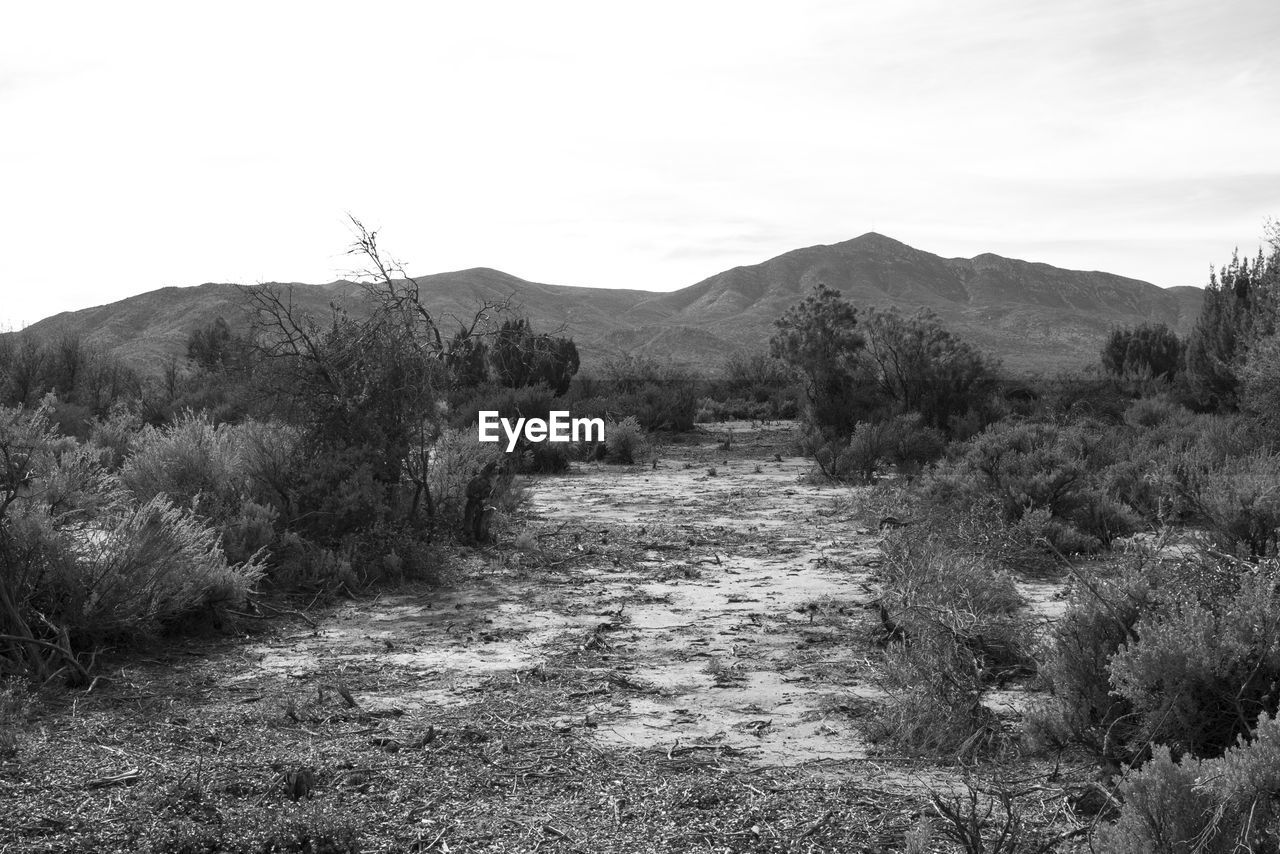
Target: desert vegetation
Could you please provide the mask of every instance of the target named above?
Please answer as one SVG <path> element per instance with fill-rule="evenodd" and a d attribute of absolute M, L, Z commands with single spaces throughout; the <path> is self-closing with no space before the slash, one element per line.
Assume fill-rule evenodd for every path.
<path fill-rule="evenodd" d="M 878 488 L 874 506 L 886 513 L 885 559 L 877 580 L 886 700 L 867 709 L 865 731 L 890 750 L 960 764 L 985 783 L 970 782 L 971 801 L 937 801 L 941 828 L 967 850 L 1042 850 L 1042 839 L 1011 844 L 1017 803 L 999 783 L 1016 766 L 1025 774 L 1038 758 L 1068 762 L 1099 770 L 1084 790 L 1067 794 L 1080 807 L 1053 839 L 1063 846 L 1076 833 L 1108 851 L 1271 851 L 1280 837 L 1266 757 L 1274 715 L 1277 531 L 1274 501 L 1280 484 L 1269 404 L 1280 252 L 1274 231 L 1270 252 L 1249 263 L 1234 258 L 1210 281 L 1202 314 L 1187 342 L 1162 325 L 1115 330 L 1102 348 L 1096 375 L 1032 379 L 1016 386 L 922 319 L 861 312 L 821 286 L 780 320 L 773 347 L 804 379 L 809 450 L 825 477 L 869 483 L 895 469 L 901 477 Z M 942 434 L 916 464 L 907 466 L 893 440 L 911 442 L 930 428 Z M 1066 608 L 1059 613 L 1024 595 L 1044 578 L 1062 586 Z M 1003 718 L 993 697 L 1021 680 L 1031 697 Z"/>
<path fill-rule="evenodd" d="M 886 850 L 1191 852 L 1280 850 L 1276 790 L 1280 668 L 1279 234 L 1256 260 L 1231 259 L 1210 281 L 1200 319 L 1185 340 L 1164 324 L 1113 330 L 1090 372 L 1032 377 L 992 360 L 930 315 L 862 307 L 820 284 L 778 318 L 772 336 L 699 368 L 627 352 L 587 361 L 563 330 L 537 330 L 508 301 L 481 302 L 468 317 L 437 316 L 427 293 L 355 222 L 364 303 L 315 316 L 298 310 L 287 287 L 245 288 L 242 314 L 192 329 L 182 358 L 156 368 L 122 363 L 72 337 L 0 336 L 0 785 L 34 802 L 55 788 L 81 743 L 129 751 L 105 735 L 133 696 L 145 696 L 130 732 L 157 745 L 153 756 L 83 783 L 95 793 L 133 787 L 102 828 L 85 827 L 67 800 L 19 828 L 27 850 L 271 851 L 480 850 L 561 845 L 580 850 Z M 514 419 L 564 410 L 605 421 L 605 440 L 503 447 L 476 441 L 479 411 Z M 497 542 L 477 542 L 462 529 L 480 472 Z M 208 663 L 156 658 L 160 644 L 223 651 Z M 876 787 L 858 761 L 896 768 L 904 785 Z M 832 759 L 839 784 L 816 783 L 804 764 Z M 351 808 L 321 816 L 315 792 Z M 474 649 L 498 649 L 496 668 Z M 233 768 L 222 744 L 246 757 Z"/>

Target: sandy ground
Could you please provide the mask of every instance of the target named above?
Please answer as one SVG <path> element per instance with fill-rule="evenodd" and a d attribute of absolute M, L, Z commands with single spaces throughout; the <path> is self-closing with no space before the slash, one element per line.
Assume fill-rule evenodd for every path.
<path fill-rule="evenodd" d="M 466 578 L 454 591 L 398 594 L 343 606 L 314 631 L 292 634 L 249 646 L 244 655 L 259 665 L 236 675 L 234 681 L 255 680 L 265 671 L 304 681 L 349 670 L 383 670 L 396 676 L 380 692 L 363 694 L 362 702 L 412 708 L 464 702 L 488 679 L 532 670 L 567 648 L 589 644 L 600 650 L 600 678 L 633 689 L 602 691 L 585 719 L 599 744 L 622 747 L 724 746 L 741 751 L 748 761 L 777 765 L 863 758 L 867 753 L 846 712 L 850 696 L 875 694 L 864 677 L 865 651 L 851 646 L 851 627 L 869 624 L 867 570 L 876 563 L 878 535 L 855 512 L 857 489 L 804 483 L 810 462 L 786 455 L 789 424 L 755 430 L 737 424 L 731 449 L 722 448 L 727 428 L 718 424 L 683 443 L 656 449 L 647 464 L 628 467 L 578 462 L 568 474 L 526 479 L 530 498 L 518 524 L 505 533 L 523 547 L 514 551 L 479 550 L 472 554 Z"/>

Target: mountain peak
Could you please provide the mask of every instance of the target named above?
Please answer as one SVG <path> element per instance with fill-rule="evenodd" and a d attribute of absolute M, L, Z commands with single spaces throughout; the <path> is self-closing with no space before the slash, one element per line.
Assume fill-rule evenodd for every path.
<path fill-rule="evenodd" d="M 915 250 L 907 244 L 888 236 L 875 231 L 870 231 L 851 239 L 834 245 L 843 247 L 869 249 L 867 248 L 902 248 Z"/>

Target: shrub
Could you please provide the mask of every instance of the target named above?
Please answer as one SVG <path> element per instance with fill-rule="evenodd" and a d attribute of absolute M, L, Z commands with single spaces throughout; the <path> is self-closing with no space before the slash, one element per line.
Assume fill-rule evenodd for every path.
<path fill-rule="evenodd" d="M 1202 760 L 1187 756 L 1175 761 L 1168 747 L 1156 747 L 1152 760 L 1141 768 L 1128 773 L 1117 788 L 1123 803 L 1117 822 L 1102 829 L 1098 838 L 1103 850 L 1120 854 L 1142 854 L 1153 851 L 1193 852 L 1211 854 L 1244 851 L 1273 854 L 1280 849 L 1280 822 L 1274 797 L 1280 789 L 1280 726 L 1272 716 L 1263 716 L 1248 740 L 1242 738 L 1219 758 Z"/>
<path fill-rule="evenodd" d="M 337 546 L 345 538 L 389 521 L 394 509 L 390 503 L 394 493 L 389 494 L 387 484 L 379 475 L 381 461 L 376 449 L 363 445 L 330 448 L 326 453 L 311 455 L 299 463 L 290 496 L 293 513 L 288 525 L 327 546 Z"/>
<path fill-rule="evenodd" d="M 1116 582 L 1083 579 L 1052 639 L 1052 652 L 1043 671 L 1056 703 L 1038 716 L 1040 728 L 1051 740 L 1081 743 L 1114 760 L 1142 759 L 1149 744 L 1166 744 L 1178 754 L 1214 757 L 1247 733 L 1262 714 L 1274 714 L 1279 700 L 1271 687 L 1280 680 L 1280 609 L 1276 608 L 1280 569 L 1273 561 L 1244 572 L 1231 563 L 1192 561 L 1156 563 L 1138 554 Z"/>
<path fill-rule="evenodd" d="M 1034 711 L 1027 729 L 1032 738 L 1057 747 L 1080 743 L 1099 755 L 1119 762 L 1129 758 L 1129 743 L 1136 728 L 1130 701 L 1113 690 L 1110 673 L 1111 660 L 1124 644 L 1136 639 L 1135 624 L 1152 606 L 1150 565 L 1139 553 L 1118 579 L 1110 580 L 1080 575 L 1068 601 L 1067 610 L 1054 626 L 1049 639 L 1049 653 L 1039 672 L 1053 700 Z"/>
<path fill-rule="evenodd" d="M 794 384 L 795 376 L 785 362 L 762 351 L 736 350 L 726 359 L 723 366 L 725 384 L 731 393 L 757 403 L 767 403 L 775 399 L 779 391 L 784 391 Z"/>
<path fill-rule="evenodd" d="M 0 615 L 0 633 L 9 636 L 0 647 L 0 655 L 38 676 L 45 676 L 46 650 L 55 650 L 59 660 L 83 676 L 75 651 L 104 639 L 127 640 L 151 634 L 197 610 L 238 604 L 263 572 L 256 558 L 230 565 L 219 543 L 219 532 L 161 494 L 139 503 L 86 462 L 97 454 L 82 448 L 58 453 L 39 412 L 8 420 L 0 430 L 0 441 L 10 453 L 21 444 L 20 431 L 36 443 L 27 445 L 33 489 L 11 491 L 0 532 L 4 564 L 5 610 Z M 38 647 L 22 642 L 27 637 L 50 645 Z"/>
<path fill-rule="evenodd" d="M 646 448 L 644 432 L 637 418 L 630 416 L 621 421 L 609 423 L 606 427 L 605 434 L 606 461 L 613 463 L 627 465 L 634 464 Z"/>
<path fill-rule="evenodd" d="M 802 453 L 812 456 L 822 476 L 829 480 L 873 485 L 877 475 L 890 460 L 895 449 L 893 430 L 889 422 L 859 422 L 852 436 L 843 438 L 833 436 L 810 429 L 802 440 Z"/>
<path fill-rule="evenodd" d="M 1131 704 L 1139 723 L 1134 737 L 1144 743 L 1166 744 L 1176 751 L 1201 757 L 1217 755 L 1251 730 L 1261 713 L 1275 714 L 1280 698 L 1274 695 L 1274 686 L 1280 682 L 1280 602 L 1276 591 L 1280 580 L 1280 565 L 1272 563 L 1237 576 L 1227 566 L 1194 566 L 1186 568 L 1157 589 L 1159 607 L 1142 615 L 1135 626 L 1137 640 L 1126 643 L 1112 658 L 1109 669 L 1114 690 Z"/>
<path fill-rule="evenodd" d="M 1262 451 L 1224 461 L 1216 466 L 1199 465 L 1186 473 L 1187 498 L 1209 528 L 1220 548 L 1228 552 L 1256 558 L 1275 555 L 1280 534 L 1280 454 Z"/>
<path fill-rule="evenodd" d="M 561 473 L 567 471 L 570 465 L 568 452 L 564 446 L 559 444 L 541 443 L 532 448 L 527 470 L 538 473 Z"/>
<path fill-rule="evenodd" d="M 841 442 L 852 435 L 858 421 L 885 407 L 887 402 L 868 363 L 859 359 L 867 344 L 858 310 L 836 290 L 820 283 L 804 299 L 789 308 L 775 323 L 776 331 L 770 341 L 771 356 L 788 364 L 800 377 L 807 403 L 807 418 L 827 442 Z"/>
<path fill-rule="evenodd" d="M 122 407 L 114 407 L 106 418 L 95 419 L 90 426 L 89 439 L 94 445 L 103 449 L 108 453 L 104 460 L 108 468 L 116 471 L 130 454 L 135 440 L 144 427 L 141 418 L 132 410 Z"/>
<path fill-rule="evenodd" d="M 1095 485 L 1104 469 L 1115 457 L 1114 443 L 1102 427 L 1079 424 L 1064 428 L 1053 425 L 1021 422 L 995 424 L 960 448 L 953 459 L 939 466 L 923 488 L 930 501 L 953 506 L 970 504 L 994 497 L 1007 523 L 1014 523 L 1033 510 L 1046 510 L 1050 514 L 1041 532 L 1055 548 L 1065 553 L 1094 551 L 1135 530 L 1139 522 L 1137 514 Z"/>
<path fill-rule="evenodd" d="M 1114 330 L 1102 350 L 1101 359 L 1104 370 L 1116 377 L 1146 376 L 1168 382 L 1172 380 L 1181 366 L 1184 346 L 1174 331 L 1163 323 L 1142 325 L 1135 328 Z"/>
<path fill-rule="evenodd" d="M 279 515 L 274 507 L 247 500 L 235 510 L 222 526 L 222 546 L 229 562 L 242 563 L 265 551 L 275 538 L 275 524 Z"/>
<path fill-rule="evenodd" d="M 159 495 L 133 508 L 123 508 L 99 515 L 92 530 L 65 531 L 63 536 L 42 543 L 49 558 L 47 588 L 34 598 L 59 603 L 60 622 L 74 640 L 148 634 L 179 617 L 205 606 L 238 605 L 262 574 L 262 566 L 254 561 L 229 565 L 220 546 L 218 532 Z M 36 533 L 39 521 L 27 518 L 27 532 Z"/>
<path fill-rule="evenodd" d="M 1217 806 L 1213 795 L 1196 786 L 1201 771 L 1196 760 L 1174 762 L 1167 747 L 1157 747 L 1151 762 L 1126 776 L 1119 789 L 1124 805 L 1115 826 L 1104 828 L 1100 834 L 1101 849 L 1116 854 L 1154 854 L 1160 852 L 1183 854 L 1218 852 L 1226 853 L 1237 850 L 1233 840 L 1214 839 L 1213 818 Z M 1257 851 L 1249 846 L 1244 850 Z"/>
<path fill-rule="evenodd" d="M 509 419 L 513 424 L 520 418 L 538 418 L 546 420 L 553 409 L 565 409 L 567 405 L 556 403 L 558 399 L 546 385 L 536 385 L 513 388 L 495 384 L 490 384 L 471 389 L 460 390 L 463 397 L 453 405 L 449 424 L 458 429 L 470 429 L 474 436 L 480 411 L 498 411 L 499 417 Z M 500 444 L 505 448 L 506 444 L 505 436 Z"/>
<path fill-rule="evenodd" d="M 1015 613 L 1022 602 L 1009 575 L 981 556 L 957 549 L 955 541 L 930 529 L 904 529 L 886 539 L 879 608 L 886 635 L 886 661 L 881 681 L 890 701 L 878 707 L 865 725 L 868 735 L 908 753 L 956 759 L 1005 750 L 1010 744 L 994 713 L 982 703 L 989 688 L 1031 671 L 1029 628 Z"/>
<path fill-rule="evenodd" d="M 1111 378 L 1100 377 L 1096 375 L 1061 375 L 1047 382 L 1042 400 L 1042 408 L 1046 415 L 1071 419 L 1091 418 L 1107 424 L 1120 424 L 1133 396 L 1121 383 Z"/>
<path fill-rule="evenodd" d="M 180 506 L 195 508 L 198 503 L 201 514 L 216 521 L 225 518 L 237 508 L 248 489 L 236 429 L 228 425 L 214 425 L 205 416 L 187 412 L 164 428 L 147 427 L 132 442 L 132 451 L 121 469 L 121 480 L 142 502 L 163 494 Z"/>
<path fill-rule="evenodd" d="M 514 475 L 504 463 L 508 458 L 497 443 L 478 443 L 474 429 L 445 429 L 431 449 L 428 479 L 435 519 L 447 526 L 455 528 L 462 518 L 466 502 L 466 488 L 469 481 L 489 462 L 498 463 L 499 474 L 494 478 L 494 490 L 490 499 L 496 504 L 501 500 L 503 492 L 511 487 Z"/>
<path fill-rule="evenodd" d="M 954 420 L 985 409 L 995 387 L 993 366 L 978 351 L 946 329 L 936 315 L 924 310 L 912 317 L 904 317 L 895 310 L 881 311 L 872 309 L 865 324 L 867 343 L 865 355 L 873 366 L 878 385 L 893 403 L 896 411 L 917 414 L 925 425 L 938 429 L 947 429 Z"/>
<path fill-rule="evenodd" d="M 896 416 L 889 426 L 889 434 L 891 438 L 889 457 L 901 472 L 909 476 L 914 476 L 920 473 L 924 467 L 938 460 L 943 456 L 946 446 L 945 436 L 938 430 L 923 426 L 919 417 L 912 415 Z"/>
<path fill-rule="evenodd" d="M 611 389 L 606 410 L 616 419 L 621 416 L 634 416 L 640 427 L 648 431 L 664 430 L 685 431 L 693 428 L 698 408 L 698 384 L 696 375 L 689 369 L 674 363 L 638 356 L 628 356 L 611 360 L 605 366 L 605 374 Z"/>
<path fill-rule="evenodd" d="M 733 420 L 764 421 L 781 417 L 778 413 L 778 409 L 767 402 L 757 402 L 741 398 L 736 398 L 720 401 L 708 397 L 700 399 L 695 419 L 699 423 L 704 423 Z"/>
<path fill-rule="evenodd" d="M 1125 411 L 1123 417 L 1125 423 L 1134 428 L 1155 428 L 1169 423 L 1181 425 L 1188 424 L 1192 417 L 1190 411 L 1180 405 L 1158 397 L 1148 397 L 1135 400 Z"/>

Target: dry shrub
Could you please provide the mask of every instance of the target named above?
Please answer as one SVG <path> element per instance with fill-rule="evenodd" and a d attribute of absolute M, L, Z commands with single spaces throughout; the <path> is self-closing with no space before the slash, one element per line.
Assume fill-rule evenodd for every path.
<path fill-rule="evenodd" d="M 1126 775 L 1117 789 L 1123 803 L 1118 821 L 1099 832 L 1100 849 L 1117 854 L 1146 854 L 1150 852 L 1185 852 L 1189 854 L 1229 854 L 1240 851 L 1268 854 L 1280 851 L 1280 818 L 1275 797 L 1280 788 L 1280 723 L 1270 716 L 1263 716 L 1247 741 L 1243 737 L 1219 758 L 1202 760 L 1187 756 L 1176 761 L 1168 747 L 1157 747 L 1150 762 Z"/>
<path fill-rule="evenodd" d="M 884 671 L 879 683 L 888 696 L 887 702 L 876 705 L 870 715 L 859 720 L 864 733 L 872 743 L 885 744 L 900 753 L 949 761 L 968 761 L 981 756 L 1003 755 L 1012 746 L 995 713 L 982 703 L 989 685 L 979 659 L 948 630 L 922 631 L 919 621 L 910 643 L 891 643 L 886 650 Z"/>
<path fill-rule="evenodd" d="M 247 500 L 237 508 L 222 526 L 222 546 L 229 562 L 238 563 L 247 561 L 260 552 L 264 553 L 275 539 L 275 526 L 279 515 L 274 507 Z"/>
<path fill-rule="evenodd" d="M 1272 560 L 1254 568 L 1210 559 L 1157 562 L 1139 554 L 1116 581 L 1081 578 L 1068 609 L 1053 633 L 1052 651 L 1043 671 L 1055 701 L 1036 715 L 1035 727 L 1049 742 L 1083 744 L 1114 761 L 1142 761 L 1151 745 L 1164 743 L 1179 754 L 1214 757 L 1247 734 L 1262 714 L 1274 714 L 1280 701 L 1273 687 L 1280 682 L 1280 565 Z"/>
<path fill-rule="evenodd" d="M 869 737 L 906 753 L 960 761 L 1008 751 L 1013 744 L 994 713 L 983 702 L 989 689 L 1032 671 L 1030 627 L 1017 614 L 1021 602 L 1010 574 L 979 555 L 955 549 L 948 540 L 927 530 L 909 528 L 886 538 L 880 609 L 885 634 L 886 660 L 881 683 L 889 697 L 864 724 Z"/>
<path fill-rule="evenodd" d="M 1152 607 L 1152 591 L 1146 556 L 1136 555 L 1128 569 L 1116 580 L 1077 576 L 1065 614 L 1055 625 L 1049 637 L 1049 653 L 1039 672 L 1053 700 L 1036 707 L 1028 721 L 1028 736 L 1045 746 L 1061 748 L 1073 744 L 1084 745 L 1100 756 L 1119 762 L 1125 760 L 1134 724 L 1131 704 L 1111 688 L 1110 660 L 1125 643 L 1136 639 L 1134 628 L 1140 617 Z"/>
<path fill-rule="evenodd" d="M 32 411 L 6 410 L 0 413 L 1 491 L 0 558 L 3 562 L 0 633 L 9 637 L 0 646 L 0 656 L 15 668 L 45 677 L 50 664 L 68 664 L 80 677 L 84 676 L 75 652 L 104 638 L 125 639 L 151 634 L 193 612 L 239 603 L 263 572 L 257 554 L 240 563 L 227 563 L 216 529 L 161 494 L 140 502 L 101 466 L 102 451 L 55 436 L 44 409 Z"/>
<path fill-rule="evenodd" d="M 608 423 L 605 429 L 605 458 L 607 462 L 625 465 L 632 465 L 645 453 L 647 446 L 644 430 L 635 416 L 629 416 L 621 420 Z"/>
<path fill-rule="evenodd" d="M 1181 578 L 1157 589 L 1159 608 L 1141 617 L 1135 627 L 1137 642 L 1129 642 L 1114 655 L 1109 668 L 1113 688 L 1130 703 L 1139 722 L 1134 738 L 1144 743 L 1164 744 L 1196 756 L 1215 756 L 1246 734 L 1262 713 L 1275 714 L 1280 697 L 1275 696 L 1275 686 L 1280 684 L 1280 566 L 1274 563 L 1244 572 L 1238 577 Z M 1212 590 L 1214 584 L 1224 585 L 1226 589 Z"/>
<path fill-rule="evenodd" d="M 47 564 L 42 593 L 37 599 L 59 603 L 58 622 L 74 639 L 149 634 L 183 615 L 207 606 L 239 605 L 263 571 L 257 555 L 240 564 L 228 564 L 220 545 L 218 532 L 160 495 L 140 505 L 116 507 L 98 516 L 90 526 L 74 530 L 47 528 L 39 518 L 25 518 L 23 536 L 37 535 Z"/>
<path fill-rule="evenodd" d="M 940 465 L 924 485 L 924 493 L 932 503 L 958 508 L 978 501 L 995 500 L 1006 523 L 1015 523 L 1033 511 L 1046 510 L 1053 524 L 1044 525 L 1043 535 L 1060 553 L 1093 552 L 1136 530 L 1140 522 L 1133 510 L 1102 490 L 1103 472 L 1116 462 L 1114 438 L 1100 425 L 1080 423 L 1068 427 L 1025 422 L 1002 422 L 992 426 L 958 450 L 952 459 Z"/>
<path fill-rule="evenodd" d="M 494 489 L 490 501 L 499 507 L 505 493 L 512 488 L 514 473 L 503 463 L 508 459 L 499 443 L 479 443 L 473 429 L 444 429 L 431 451 L 428 478 L 436 517 L 446 524 L 455 525 L 461 520 L 466 502 L 466 489 L 468 482 L 490 462 L 499 463 L 493 481 Z"/>
<path fill-rule="evenodd" d="M 858 422 L 851 437 L 831 437 L 810 428 L 802 439 L 802 453 L 813 458 L 823 479 L 840 482 L 863 484 L 875 484 L 878 473 L 888 466 L 895 451 L 895 441 L 898 437 L 890 422 Z"/>
<path fill-rule="evenodd" d="M 106 417 L 95 419 L 90 426 L 89 442 L 105 450 L 107 455 L 104 461 L 110 469 L 117 470 L 131 452 L 134 441 L 143 429 L 142 419 L 131 409 L 116 405 Z"/>
<path fill-rule="evenodd" d="M 273 584 L 288 589 L 298 589 L 310 592 L 333 594 L 345 588 L 350 590 L 360 585 L 349 554 L 344 554 L 316 543 L 290 531 L 281 535 L 270 577 Z"/>
<path fill-rule="evenodd" d="M 1264 451 L 1255 451 L 1244 456 L 1224 459 L 1216 465 L 1204 467 L 1187 475 L 1188 500 L 1208 527 L 1221 550 L 1253 558 L 1276 555 L 1280 534 L 1280 454 Z"/>
<path fill-rule="evenodd" d="M 131 452 L 120 472 L 122 482 L 143 502 L 161 494 L 166 495 L 175 503 L 190 508 L 199 501 L 203 515 L 219 519 L 238 505 L 248 490 L 237 429 L 229 425 L 214 425 L 203 415 L 186 412 L 165 428 L 147 427 L 133 440 Z"/>

